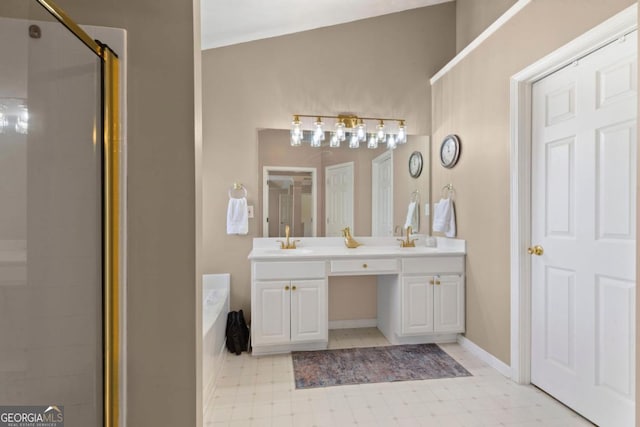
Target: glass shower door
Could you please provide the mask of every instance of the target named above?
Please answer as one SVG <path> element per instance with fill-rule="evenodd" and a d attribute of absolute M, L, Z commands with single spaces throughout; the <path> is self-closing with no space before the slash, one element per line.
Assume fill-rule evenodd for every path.
<path fill-rule="evenodd" d="M 64 413 L 64 426 L 98 426 L 103 424 L 102 261 L 102 172 L 100 59 L 64 27 L 54 20 L 35 2 L 19 1 L 0 5 L 0 405 L 29 405 L 50 406 Z"/>

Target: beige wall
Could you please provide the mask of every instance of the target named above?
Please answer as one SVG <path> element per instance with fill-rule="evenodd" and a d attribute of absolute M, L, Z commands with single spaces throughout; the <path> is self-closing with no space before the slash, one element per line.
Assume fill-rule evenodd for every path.
<path fill-rule="evenodd" d="M 508 9 L 518 1 L 516 0 L 456 0 L 456 51 L 459 52 L 463 49 L 479 35 Z"/>
<path fill-rule="evenodd" d="M 256 204 L 260 190 L 256 141 L 258 128 L 289 128 L 293 113 L 328 114 L 351 112 L 362 115 L 406 118 L 410 133 L 426 135 L 431 133 L 430 89 L 428 79 L 452 57 L 455 50 L 454 35 L 455 3 L 439 5 L 286 36 L 204 51 L 203 68 L 204 158 L 203 163 L 203 269 L 209 273 L 231 272 L 232 291 L 231 302 L 234 309 L 250 310 L 250 264 L 246 258 L 251 249 L 252 238 L 257 236 L 257 225 L 251 222 L 248 236 L 226 236 L 225 231 L 227 191 L 235 180 L 247 185 L 249 204 Z"/>
<path fill-rule="evenodd" d="M 195 244 L 194 101 L 193 0 L 179 0 L 168 2 L 118 0 L 56 0 L 78 23 L 123 28 L 128 31 L 128 250 L 127 335 L 128 357 L 127 421 L 130 426 L 156 426 L 196 425 L 195 314 Z M 23 0 L 2 0 L 0 8 L 0 15 L 9 16 L 25 4 Z"/>
<path fill-rule="evenodd" d="M 452 182 L 456 191 L 457 224 L 459 237 L 466 239 L 468 245 L 466 289 L 467 305 L 467 337 L 484 349 L 508 364 L 510 360 L 509 208 L 510 161 L 509 154 L 509 80 L 512 75 L 588 30 L 634 2 L 629 0 L 613 0 L 605 2 L 597 0 L 540 0 L 531 3 L 473 52 L 433 85 L 432 89 L 433 129 L 432 155 L 434 159 L 433 184 L 434 193 L 446 183 Z M 462 153 L 458 164 L 453 170 L 446 170 L 437 164 L 439 143 L 446 134 L 456 133 L 461 137 Z"/>

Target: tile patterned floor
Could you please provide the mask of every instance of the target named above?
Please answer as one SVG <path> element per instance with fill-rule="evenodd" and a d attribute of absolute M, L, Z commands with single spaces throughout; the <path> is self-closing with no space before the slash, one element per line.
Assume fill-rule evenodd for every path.
<path fill-rule="evenodd" d="M 457 344 L 443 344 L 442 348 L 474 375 L 470 377 L 446 379 L 355 385 L 299 390 L 295 390 L 291 355 L 254 357 L 244 353 L 240 356 L 227 354 L 212 400 L 205 403 L 204 425 L 208 427 L 219 426 L 271 426 L 275 427 L 408 426 L 452 427 L 499 426 L 592 426 L 590 423 L 534 387 L 518 385 L 503 376 Z M 340 348 L 388 345 L 386 340 L 376 328 L 331 330 L 329 348 Z"/>

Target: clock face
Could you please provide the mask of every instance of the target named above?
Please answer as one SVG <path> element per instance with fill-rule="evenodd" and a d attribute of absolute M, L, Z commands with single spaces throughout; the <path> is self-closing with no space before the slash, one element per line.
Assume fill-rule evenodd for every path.
<path fill-rule="evenodd" d="M 417 178 L 421 174 L 423 163 L 421 152 L 415 151 L 410 155 L 409 162 L 409 170 L 410 174 L 413 178 Z"/>
<path fill-rule="evenodd" d="M 448 168 L 452 168 L 457 162 L 459 158 L 460 148 L 459 138 L 455 135 L 448 135 L 443 141 L 441 145 L 440 152 L 440 158 L 442 166 Z"/>

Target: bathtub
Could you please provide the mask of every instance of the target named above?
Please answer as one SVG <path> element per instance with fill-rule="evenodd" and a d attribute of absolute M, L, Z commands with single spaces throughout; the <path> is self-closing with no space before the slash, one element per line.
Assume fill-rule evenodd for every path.
<path fill-rule="evenodd" d="M 202 312 L 203 354 L 203 401 L 208 402 L 214 391 L 216 382 L 225 354 L 225 334 L 227 313 L 229 312 L 230 274 L 205 274 L 203 278 L 203 287 L 202 298 L 203 308 Z"/>

